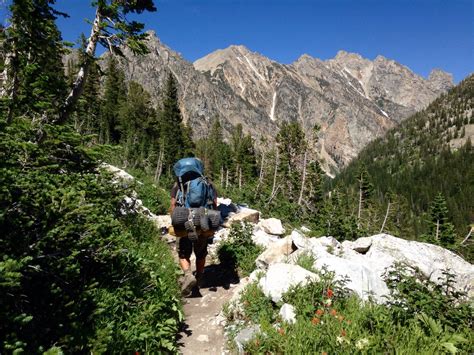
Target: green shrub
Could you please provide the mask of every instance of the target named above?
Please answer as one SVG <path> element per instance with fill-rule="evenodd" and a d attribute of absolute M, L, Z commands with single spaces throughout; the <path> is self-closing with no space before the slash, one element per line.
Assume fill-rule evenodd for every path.
<path fill-rule="evenodd" d="M 0 353 L 18 352 L 37 353 L 58 348 L 68 353 L 93 351 L 97 352 L 172 351 L 176 349 L 175 336 L 181 316 L 176 279 L 176 267 L 167 248 L 150 222 L 137 215 L 120 217 L 121 202 L 125 194 L 132 193 L 118 184 L 111 184 L 111 176 L 97 171 L 99 151 L 86 148 L 81 137 L 68 126 L 44 126 L 45 139 L 39 144 L 31 140 L 37 132 L 29 121 L 17 119 L 13 125 L 0 122 L 0 228 L 2 235 L 0 242 Z"/>
<path fill-rule="evenodd" d="M 356 296 L 349 293 L 345 287 L 345 281 L 334 281 L 332 273 L 323 271 L 320 275 L 320 281 L 294 287 L 284 294 L 281 302 L 275 304 L 260 291 L 256 283 L 248 285 L 242 296 L 243 320 L 249 323 L 256 323 L 260 325 L 260 333 L 245 346 L 246 353 L 283 353 L 287 354 L 334 353 L 343 354 L 358 353 L 401 353 L 405 354 L 424 353 L 469 353 L 474 338 L 469 324 L 460 321 L 460 326 L 455 329 L 441 322 L 441 314 L 434 318 L 423 313 L 416 313 L 400 321 L 397 315 L 399 311 L 395 308 L 362 301 Z M 292 325 L 282 321 L 277 314 L 283 302 L 294 305 L 296 312 L 296 322 Z M 405 275 L 400 274 L 400 280 L 405 280 Z M 432 293 L 427 292 L 428 299 Z M 433 295 L 434 300 L 439 296 Z"/>
<path fill-rule="evenodd" d="M 231 228 L 229 237 L 219 245 L 218 251 L 218 255 L 220 262 L 230 268 L 233 268 L 237 270 L 244 276 L 249 275 L 256 267 L 255 263 L 256 257 L 264 250 L 252 241 L 252 232 L 253 228 L 251 224 L 247 223 L 234 223 Z"/>
<path fill-rule="evenodd" d="M 454 274 L 447 271 L 443 271 L 443 276 L 440 280 L 439 284 L 434 283 L 424 276 L 418 269 L 414 269 L 402 264 L 397 264 L 387 271 L 385 276 L 385 280 L 391 292 L 388 304 L 399 321 L 404 322 L 412 318 L 414 314 L 423 314 L 430 318 L 440 322 L 441 326 L 446 326 L 455 330 L 467 327 L 473 327 L 474 323 L 472 315 L 474 311 L 467 301 L 467 294 L 454 290 L 455 279 Z"/>

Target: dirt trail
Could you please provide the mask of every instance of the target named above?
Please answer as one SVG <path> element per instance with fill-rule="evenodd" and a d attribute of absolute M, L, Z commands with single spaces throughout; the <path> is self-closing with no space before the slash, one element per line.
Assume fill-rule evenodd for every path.
<path fill-rule="evenodd" d="M 203 275 L 202 285 L 199 291 L 193 293 L 191 296 L 183 298 L 184 315 L 185 319 L 180 333 L 178 336 L 178 342 L 180 346 L 180 353 L 185 355 L 212 354 L 228 354 L 231 352 L 226 349 L 226 340 L 224 335 L 223 318 L 219 317 L 221 311 L 224 304 L 233 296 L 234 290 L 239 283 L 238 275 L 213 262 L 209 259 Z M 191 259 L 193 272 L 195 270 L 194 259 L 194 254 Z M 174 255 L 177 259 L 176 251 L 173 250 Z"/>

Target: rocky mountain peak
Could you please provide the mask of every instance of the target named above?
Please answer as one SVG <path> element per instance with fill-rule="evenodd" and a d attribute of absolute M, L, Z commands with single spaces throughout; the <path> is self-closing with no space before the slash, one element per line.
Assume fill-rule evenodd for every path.
<path fill-rule="evenodd" d="M 169 73 L 173 74 L 177 81 L 183 118 L 192 126 L 197 138 L 205 135 L 213 118 L 219 117 L 227 136 L 236 124 L 242 124 L 244 131 L 256 138 L 261 137 L 272 140 L 278 130 L 278 124 L 283 121 L 298 121 L 307 131 L 317 124 L 321 127 L 318 143 L 314 148 L 322 159 L 324 170 L 334 172 L 346 164 L 370 141 L 386 132 L 389 128 L 428 104 L 448 87 L 446 73 L 434 71 L 430 80 L 425 80 L 398 63 L 380 56 L 372 61 L 356 53 L 339 51 L 335 58 L 324 61 L 306 54 L 290 65 L 283 65 L 241 45 L 234 45 L 213 52 L 191 63 L 163 44 L 152 30 L 147 44 L 151 52 L 145 56 L 135 56 L 125 50 L 126 60 L 121 61 L 127 80 L 137 81 L 145 87 L 158 103 Z"/>
<path fill-rule="evenodd" d="M 428 79 L 429 84 L 430 83 L 435 90 L 446 91 L 452 87 L 454 86 L 453 78 L 452 74 L 446 72 L 440 69 L 436 68 L 430 72 Z"/>

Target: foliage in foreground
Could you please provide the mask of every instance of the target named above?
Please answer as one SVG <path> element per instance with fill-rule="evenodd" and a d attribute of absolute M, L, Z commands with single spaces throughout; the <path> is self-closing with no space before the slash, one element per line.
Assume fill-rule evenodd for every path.
<path fill-rule="evenodd" d="M 0 229 L 3 233 L 0 242 L 0 352 L 24 351 L 28 353 L 43 352 L 54 346 L 68 352 L 171 351 L 175 349 L 175 336 L 181 316 L 176 279 L 176 267 L 165 244 L 161 241 L 155 227 L 138 215 L 121 216 L 121 200 L 130 191 L 119 184 L 112 184 L 109 176 L 98 172 L 95 156 L 99 152 L 83 148 L 82 137 L 67 126 L 45 126 L 46 137 L 41 144 L 30 141 L 35 132 L 30 121 L 17 119 L 12 125 L 0 124 Z"/>
<path fill-rule="evenodd" d="M 359 298 L 347 292 L 342 281 L 334 281 L 332 273 L 320 272 L 321 281 L 295 287 L 287 292 L 280 303 L 276 304 L 263 294 L 257 283 L 250 284 L 245 290 L 240 301 L 242 310 L 236 313 L 228 312 L 228 320 L 244 322 L 242 326 L 250 324 L 258 324 L 261 332 L 245 346 L 248 353 L 286 353 L 291 354 L 334 353 L 404 353 L 408 354 L 421 353 L 468 353 L 474 340 L 472 332 L 472 307 L 462 302 L 462 295 L 449 291 L 453 280 L 449 274 L 440 287 L 420 277 L 418 273 L 408 275 L 405 268 L 397 268 L 391 271 L 389 286 L 394 297 L 392 307 L 367 302 L 363 303 Z M 292 304 L 296 310 L 296 321 L 293 325 L 283 321 L 278 313 L 282 303 Z M 395 303 L 404 306 L 394 307 Z"/>
<path fill-rule="evenodd" d="M 258 246 L 251 239 L 253 227 L 250 223 L 234 223 L 230 231 L 229 237 L 219 245 L 218 254 L 220 262 L 230 268 L 237 270 L 243 276 L 249 275 L 256 267 L 255 263 L 256 257 L 264 250 Z"/>

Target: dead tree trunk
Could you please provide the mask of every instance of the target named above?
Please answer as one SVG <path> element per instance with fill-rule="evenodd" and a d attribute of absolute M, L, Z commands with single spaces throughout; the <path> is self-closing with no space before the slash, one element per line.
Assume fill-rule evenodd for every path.
<path fill-rule="evenodd" d="M 298 205 L 301 205 L 304 191 L 306 177 L 306 173 L 307 155 L 307 151 L 305 151 L 303 164 L 302 181 L 301 186 L 300 193 L 298 201 Z"/>
<path fill-rule="evenodd" d="M 471 227 L 471 228 L 468 234 L 467 235 L 460 244 L 461 245 L 463 245 L 470 237 L 474 229 L 474 227 Z"/>
<path fill-rule="evenodd" d="M 360 183 L 359 194 L 358 212 L 357 221 L 357 229 L 360 229 L 360 224 L 361 214 L 363 199 L 363 193 L 361 184 Z"/>
<path fill-rule="evenodd" d="M 242 182 L 242 170 L 240 166 L 239 167 L 239 180 L 238 182 L 239 190 L 241 190 Z"/>
<path fill-rule="evenodd" d="M 68 118 L 72 112 L 75 105 L 83 90 L 89 71 L 92 62 L 94 57 L 101 29 L 101 22 L 103 17 L 100 6 L 98 6 L 88 42 L 85 52 L 86 60 L 82 63 L 71 90 L 65 101 L 59 116 L 55 123 L 60 124 L 64 123 Z"/>
<path fill-rule="evenodd" d="M 391 203 L 389 201 L 387 207 L 387 208 L 383 223 L 380 230 L 380 233 L 382 233 L 384 229 L 389 213 Z"/>
<path fill-rule="evenodd" d="M 11 45 L 11 49 L 6 55 L 4 63 L 4 69 L 2 73 L 2 78 L 3 84 L 0 88 L 0 97 L 8 97 L 7 110 L 7 124 L 11 123 L 13 119 L 15 104 L 16 101 L 19 83 L 18 76 L 18 60 L 17 45 L 16 43 L 17 39 L 13 37 Z M 12 24 L 13 28 L 16 24 Z"/>
<path fill-rule="evenodd" d="M 276 153 L 275 165 L 273 181 L 271 196 L 273 196 L 275 193 L 276 188 L 277 176 L 279 162 L 279 158 L 278 151 Z"/>
<path fill-rule="evenodd" d="M 226 169 L 226 179 L 225 188 L 228 189 L 229 185 L 229 171 L 230 170 Z"/>
<path fill-rule="evenodd" d="M 220 173 L 220 182 L 221 186 L 224 186 L 224 168 L 225 167 L 221 166 Z"/>
<path fill-rule="evenodd" d="M 440 224 L 439 222 L 441 221 L 437 220 L 436 225 L 436 229 L 435 240 L 437 241 L 439 237 L 439 228 Z"/>
<path fill-rule="evenodd" d="M 265 153 L 266 152 L 262 151 L 261 164 L 260 169 L 259 178 L 257 186 L 255 190 L 255 196 L 257 196 L 259 192 L 261 186 L 263 182 L 264 172 L 264 167 Z"/>
<path fill-rule="evenodd" d="M 154 179 L 156 183 L 159 183 L 160 178 L 162 173 L 162 169 L 164 154 L 163 148 L 161 147 L 160 146 L 160 151 L 158 155 L 158 159 L 156 168 L 155 172 L 155 176 Z"/>

